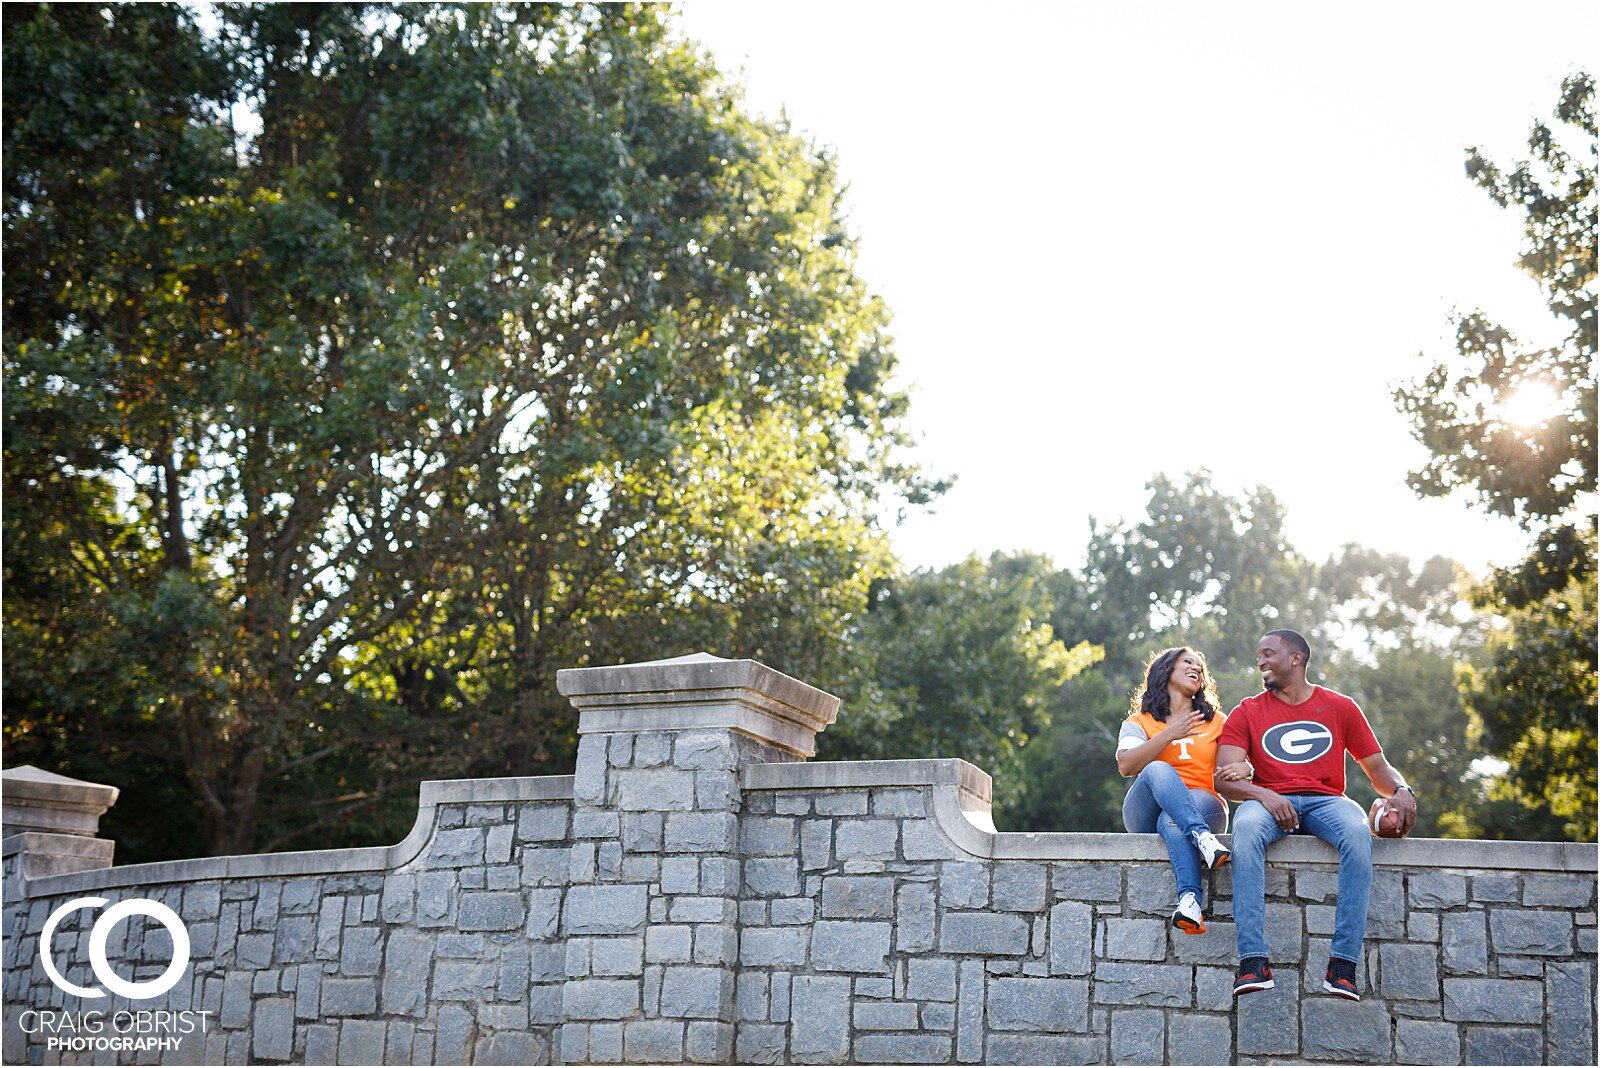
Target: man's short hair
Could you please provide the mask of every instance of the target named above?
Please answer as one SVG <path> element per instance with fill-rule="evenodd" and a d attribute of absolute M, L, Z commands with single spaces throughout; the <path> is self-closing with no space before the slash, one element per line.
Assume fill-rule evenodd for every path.
<path fill-rule="evenodd" d="M 1288 629 L 1279 629 L 1268 632 L 1264 637 L 1276 637 L 1285 642 L 1293 651 L 1297 651 L 1303 656 L 1306 666 L 1310 666 L 1311 652 L 1309 644 L 1306 638 L 1298 632 Z"/>

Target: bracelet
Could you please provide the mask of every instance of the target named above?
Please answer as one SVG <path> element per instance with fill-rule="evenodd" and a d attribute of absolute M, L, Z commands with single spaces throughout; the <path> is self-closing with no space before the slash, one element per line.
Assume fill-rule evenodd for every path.
<path fill-rule="evenodd" d="M 1394 789 L 1396 794 L 1402 789 L 1411 795 L 1414 803 L 1417 801 L 1417 795 L 1413 788 L 1406 784 L 1402 783 Z"/>

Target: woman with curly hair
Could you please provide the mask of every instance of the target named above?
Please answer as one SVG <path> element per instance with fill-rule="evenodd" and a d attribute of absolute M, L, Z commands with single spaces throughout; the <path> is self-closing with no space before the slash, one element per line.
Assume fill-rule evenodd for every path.
<path fill-rule="evenodd" d="M 1218 740 L 1227 717 L 1219 709 L 1215 685 L 1202 654 L 1183 646 L 1160 651 L 1148 664 L 1144 689 L 1134 700 L 1119 735 L 1116 759 L 1120 775 L 1133 779 L 1122 806 L 1125 827 L 1130 833 L 1159 833 L 1166 842 L 1179 896 L 1171 923 L 1189 935 L 1206 930 L 1200 903 L 1200 865 L 1213 870 L 1228 861 L 1231 852 L 1215 837 L 1227 826 L 1227 805 L 1214 789 Z M 1223 768 L 1223 778 L 1249 778 L 1247 763 Z"/>

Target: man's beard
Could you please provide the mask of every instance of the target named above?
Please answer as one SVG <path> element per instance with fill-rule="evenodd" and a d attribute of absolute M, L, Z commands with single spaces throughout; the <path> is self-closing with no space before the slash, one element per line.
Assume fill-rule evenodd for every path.
<path fill-rule="evenodd" d="M 1275 692 L 1280 688 L 1278 682 L 1275 680 L 1264 680 L 1263 682 L 1264 690 L 1268 692 Z"/>

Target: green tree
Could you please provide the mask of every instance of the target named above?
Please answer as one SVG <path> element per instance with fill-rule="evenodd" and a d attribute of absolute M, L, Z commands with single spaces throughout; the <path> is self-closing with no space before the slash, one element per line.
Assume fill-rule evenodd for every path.
<path fill-rule="evenodd" d="M 1477 592 L 1476 601 L 1506 621 L 1488 640 L 1485 664 L 1464 675 L 1463 696 L 1490 751 L 1511 765 L 1502 781 L 1487 786 L 1491 800 L 1564 815 L 1568 835 L 1593 837 L 1596 808 L 1594 682 L 1597 649 L 1593 621 L 1596 539 L 1592 502 L 1596 488 L 1596 389 L 1593 371 L 1596 348 L 1596 133 L 1593 78 L 1579 73 L 1563 81 L 1554 127 L 1536 122 L 1528 142 L 1531 158 L 1504 170 L 1474 149 L 1468 151 L 1467 175 L 1502 207 L 1514 207 L 1524 214 L 1525 243 L 1518 264 L 1542 289 L 1551 314 L 1567 331 L 1561 343 L 1544 349 L 1523 345 L 1508 331 L 1477 311 L 1457 322 L 1457 356 L 1394 395 L 1433 457 L 1411 480 L 1418 494 L 1437 497 L 1462 488 L 1489 512 L 1514 517 L 1535 535 L 1534 549 L 1522 564 L 1497 571 Z M 1559 399 L 1560 410 L 1543 419 L 1519 421 L 1511 401 L 1524 391 L 1541 391 Z M 1532 816 L 1512 823 L 1541 826 L 1542 818 Z"/>
<path fill-rule="evenodd" d="M 822 755 L 838 758 L 959 757 L 973 762 L 995 776 L 997 798 L 1010 797 L 1022 788 L 1021 757 L 1033 737 L 1048 726 L 1054 689 L 1098 660 L 1102 650 L 1083 641 L 1068 649 L 1052 630 L 1051 566 L 1043 556 L 995 554 L 986 561 L 973 557 L 937 571 L 919 571 L 877 583 L 854 646 L 864 659 L 863 678 L 851 700 L 851 714 L 822 737 Z"/>
<path fill-rule="evenodd" d="M 826 682 L 845 671 L 835 637 L 857 614 L 888 553 L 874 517 L 896 496 L 917 500 L 934 489 L 894 460 L 906 400 L 886 385 L 894 367 L 885 311 L 856 277 L 832 162 L 779 126 L 750 119 L 732 88 L 647 5 L 226 5 L 218 34 L 202 34 L 184 9 L 145 5 L 7 6 L 5 246 L 16 287 L 6 287 L 7 741 L 73 771 L 80 718 L 111 748 L 132 745 L 181 776 L 195 798 L 211 853 L 388 838 L 421 774 L 559 769 L 571 757 L 574 722 L 550 685 L 557 667 L 703 648 L 768 657 Z M 119 680 L 105 692 L 53 653 L 70 648 Z M 260 132 L 244 137 L 230 122 L 240 106 L 259 116 Z"/>

